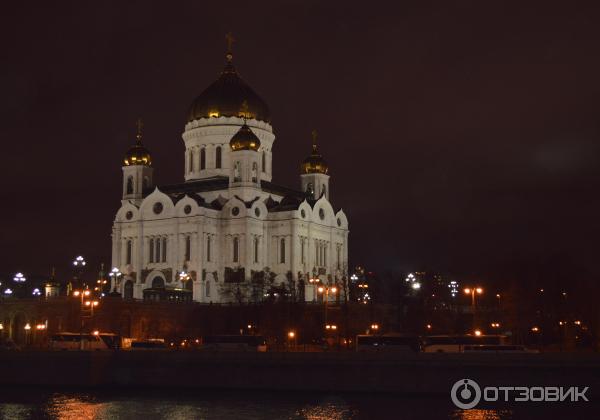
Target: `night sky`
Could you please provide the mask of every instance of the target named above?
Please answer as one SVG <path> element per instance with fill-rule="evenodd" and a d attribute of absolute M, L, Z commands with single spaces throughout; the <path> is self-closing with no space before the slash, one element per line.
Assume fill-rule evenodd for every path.
<path fill-rule="evenodd" d="M 276 138 L 274 149 L 274 182 L 299 187 L 299 164 L 310 152 L 311 130 L 318 130 L 321 151 L 330 164 L 332 201 L 350 217 L 350 264 L 363 264 L 375 271 L 435 270 L 466 279 L 497 279 L 594 278 L 600 274 L 598 260 L 600 224 L 600 13 L 589 3 L 562 2 L 554 6 L 546 2 L 364 2 L 280 1 L 265 2 L 165 2 L 160 6 L 145 2 L 38 2 L 14 2 L 4 7 L 0 27 L 3 60 L 0 66 L 0 134 L 3 160 L 0 170 L 2 183 L 0 275 L 20 272 L 45 274 L 55 265 L 64 276 L 72 258 L 82 253 L 95 271 L 100 262 L 110 263 L 112 219 L 121 202 L 121 156 L 134 141 L 136 118 L 145 120 L 144 143 L 152 151 L 157 184 L 183 182 L 184 146 L 181 137 L 190 102 L 217 77 L 224 65 L 225 34 L 230 31 L 235 35 L 234 61 L 239 73 L 270 106 Z"/>

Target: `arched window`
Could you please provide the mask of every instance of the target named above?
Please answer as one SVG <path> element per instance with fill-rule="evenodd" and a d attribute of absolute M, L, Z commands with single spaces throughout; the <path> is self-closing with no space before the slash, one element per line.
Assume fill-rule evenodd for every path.
<path fill-rule="evenodd" d="M 132 260 L 132 242 L 131 240 L 127 240 L 126 249 L 126 264 L 131 264 Z"/>
<path fill-rule="evenodd" d="M 161 239 L 159 238 L 158 237 L 155 241 L 155 262 L 160 262 L 161 260 Z"/>
<path fill-rule="evenodd" d="M 258 167 L 256 162 L 254 162 L 252 168 L 252 181 L 253 183 L 257 183 L 258 181 Z"/>
<path fill-rule="evenodd" d="M 190 236 L 186 236 L 185 241 L 185 259 L 186 261 L 190 261 L 191 259 L 191 238 Z"/>
<path fill-rule="evenodd" d="M 189 155 L 189 170 L 190 172 L 194 172 L 194 151 L 192 150 L 190 150 Z"/>
<path fill-rule="evenodd" d="M 285 250 L 286 252 L 285 240 L 283 237 L 280 241 L 280 263 L 285 263 Z"/>
<path fill-rule="evenodd" d="M 152 237 L 149 241 L 149 261 L 150 263 L 154 262 L 154 240 Z"/>
<path fill-rule="evenodd" d="M 305 264 L 305 240 L 303 237 L 301 240 L 301 264 Z"/>
<path fill-rule="evenodd" d="M 158 277 L 154 277 L 152 281 L 152 288 L 164 288 L 165 286 L 164 280 L 160 277 L 156 276 Z"/>
<path fill-rule="evenodd" d="M 207 236 L 206 257 L 207 262 L 210 262 L 211 260 L 211 237 L 209 236 Z"/>
<path fill-rule="evenodd" d="M 147 176 L 146 175 L 143 179 L 143 189 L 147 189 L 150 185 L 149 177 Z"/>
<path fill-rule="evenodd" d="M 337 257 L 337 269 L 339 270 L 341 267 L 341 245 L 339 245 L 336 247 Z"/>
<path fill-rule="evenodd" d="M 322 190 L 321 194 L 324 196 L 326 196 L 327 193 L 325 184 L 322 185 Z"/>
<path fill-rule="evenodd" d="M 167 256 L 167 238 L 163 238 L 162 241 L 162 262 L 166 262 Z"/>
<path fill-rule="evenodd" d="M 254 262 L 256 263 L 260 262 L 258 260 L 259 244 L 259 240 L 258 237 L 255 237 L 254 240 Z"/>
<path fill-rule="evenodd" d="M 234 172 L 234 182 L 240 182 L 241 180 L 241 165 L 239 161 L 237 161 L 236 163 L 235 161 Z"/>
<path fill-rule="evenodd" d="M 210 281 L 206 281 L 205 289 L 205 293 L 206 297 L 210 297 Z"/>
<path fill-rule="evenodd" d="M 200 170 L 204 170 L 206 167 L 206 152 L 205 148 L 202 148 L 200 152 Z"/>
<path fill-rule="evenodd" d="M 222 150 L 221 146 L 219 146 L 216 148 L 215 155 L 215 167 L 217 168 L 221 168 L 222 164 Z"/>
<path fill-rule="evenodd" d="M 262 153 L 262 171 L 263 173 L 266 172 L 266 154 L 264 150 Z"/>
<path fill-rule="evenodd" d="M 314 193 L 313 185 L 312 183 L 308 183 L 306 187 L 306 191 L 307 195 L 312 196 Z"/>
<path fill-rule="evenodd" d="M 134 177 L 130 176 L 127 178 L 126 189 L 126 194 L 132 194 L 134 193 L 133 178 Z"/>
<path fill-rule="evenodd" d="M 235 263 L 239 262 L 239 241 L 238 237 L 234 237 L 233 240 L 233 262 L 235 262 Z"/>

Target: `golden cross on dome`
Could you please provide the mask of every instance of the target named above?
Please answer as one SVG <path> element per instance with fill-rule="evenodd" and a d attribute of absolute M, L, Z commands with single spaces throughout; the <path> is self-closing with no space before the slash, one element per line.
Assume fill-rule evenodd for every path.
<path fill-rule="evenodd" d="M 311 133 L 312 139 L 312 143 L 313 151 L 316 152 L 317 148 L 317 139 L 318 133 L 316 129 L 313 129 Z"/>
<path fill-rule="evenodd" d="M 138 141 L 140 141 L 142 136 L 143 122 L 141 118 L 138 118 L 137 123 L 136 121 L 137 132 L 136 137 Z"/>
<path fill-rule="evenodd" d="M 233 55 L 232 54 L 232 47 L 235 40 L 231 32 L 228 32 L 225 37 L 227 44 L 227 53 L 226 55 L 228 60 L 231 61 Z"/>

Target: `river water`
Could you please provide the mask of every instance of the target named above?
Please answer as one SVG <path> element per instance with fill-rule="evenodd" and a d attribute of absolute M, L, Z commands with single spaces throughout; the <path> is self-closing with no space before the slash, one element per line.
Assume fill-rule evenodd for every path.
<path fill-rule="evenodd" d="M 58 419 L 73 420 L 96 419 L 217 419 L 222 420 L 269 419 L 300 419 L 319 420 L 364 419 L 448 419 L 483 420 L 523 418 L 599 418 L 595 403 L 574 406 L 570 404 L 548 403 L 544 406 L 528 404 L 512 407 L 488 407 L 463 411 L 455 408 L 447 397 L 414 397 L 378 396 L 358 394 L 299 393 L 225 391 L 132 389 L 80 391 L 64 390 L 53 392 L 43 389 L 27 387 L 0 389 L 0 419 Z"/>

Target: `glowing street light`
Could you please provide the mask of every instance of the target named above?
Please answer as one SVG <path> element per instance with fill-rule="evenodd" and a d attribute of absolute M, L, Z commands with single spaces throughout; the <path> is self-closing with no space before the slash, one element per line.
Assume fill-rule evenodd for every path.
<path fill-rule="evenodd" d="M 535 333 L 538 333 L 540 331 L 539 327 L 535 326 L 531 328 L 531 331 Z"/>
<path fill-rule="evenodd" d="M 76 267 L 84 267 L 86 264 L 86 262 L 84 258 L 80 255 L 81 256 L 77 256 L 73 262 L 73 265 Z"/>
<path fill-rule="evenodd" d="M 288 334 L 288 338 L 291 339 L 295 338 L 295 332 L 293 331 L 289 331 Z"/>
<path fill-rule="evenodd" d="M 122 275 L 120 271 L 117 267 L 113 267 L 113 268 L 109 274 L 109 276 L 113 281 L 112 280 L 113 286 L 113 292 L 117 292 L 117 291 L 119 280 Z"/>
<path fill-rule="evenodd" d="M 13 278 L 13 281 L 17 283 L 23 283 L 26 281 L 26 277 L 20 272 L 17 272 Z"/>
<path fill-rule="evenodd" d="M 479 330 L 475 330 L 474 333 L 475 336 L 481 336 L 482 334 L 483 333 Z"/>

